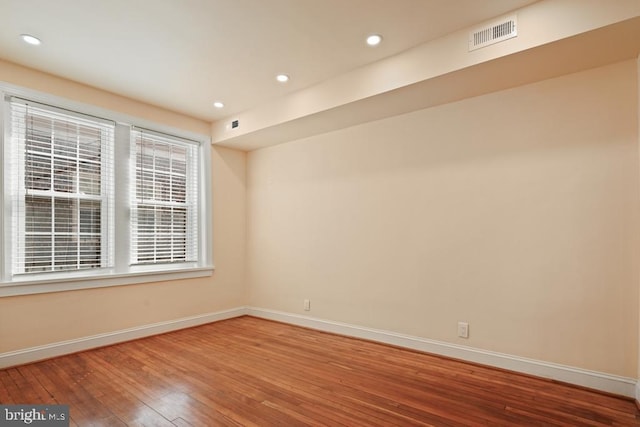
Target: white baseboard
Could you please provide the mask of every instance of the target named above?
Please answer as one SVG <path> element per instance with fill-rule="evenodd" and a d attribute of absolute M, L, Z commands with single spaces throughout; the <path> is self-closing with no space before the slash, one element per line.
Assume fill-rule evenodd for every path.
<path fill-rule="evenodd" d="M 551 379 L 628 397 L 634 398 L 640 401 L 640 385 L 636 379 L 619 376 L 547 362 L 515 356 L 469 347 L 381 330 L 374 329 L 282 312 L 253 307 L 247 307 L 246 314 L 257 317 L 339 334 L 393 345 L 440 355 Z"/>
<path fill-rule="evenodd" d="M 565 382 L 633 398 L 640 402 L 640 383 L 635 379 L 515 356 L 428 339 L 305 316 L 253 307 L 240 307 L 233 309 L 173 320 L 77 339 L 49 344 L 0 354 L 0 369 L 19 365 L 154 335 L 246 315 L 272 320 L 319 330 L 393 345 L 487 365 Z"/>
<path fill-rule="evenodd" d="M 108 333 L 34 347 L 11 352 L 0 353 L 0 369 L 34 362 L 59 356 L 123 342 L 182 329 L 245 315 L 247 310 L 243 307 L 233 309 L 151 324 Z"/>

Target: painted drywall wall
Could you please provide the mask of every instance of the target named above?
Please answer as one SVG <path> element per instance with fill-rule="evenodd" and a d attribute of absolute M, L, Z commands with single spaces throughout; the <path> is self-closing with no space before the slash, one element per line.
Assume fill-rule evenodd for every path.
<path fill-rule="evenodd" d="M 247 276 L 250 305 L 402 333 L 629 377 L 637 377 L 639 204 L 636 61 L 627 61 L 254 151 L 248 154 Z M 470 323 L 469 340 L 456 337 L 456 322 Z M 311 299 L 311 312 L 303 312 L 304 298 Z"/>
<path fill-rule="evenodd" d="M 219 147 L 212 147 L 212 172 L 213 246 L 215 269 L 212 277 L 66 292 L 0 298 L 0 353 L 12 351 L 68 340 L 233 308 L 242 306 L 246 298 L 244 284 L 245 260 L 245 153 Z M 0 62 L 0 81 L 41 91 L 135 116 L 166 125 L 208 135 L 209 124 L 68 81 L 11 64 Z"/>
<path fill-rule="evenodd" d="M 0 81 L 79 102 L 144 119 L 165 125 L 205 135 L 210 135 L 211 127 L 209 123 L 193 118 L 111 93 L 89 86 L 81 84 L 56 76 L 18 65 L 4 60 L 0 60 Z"/>

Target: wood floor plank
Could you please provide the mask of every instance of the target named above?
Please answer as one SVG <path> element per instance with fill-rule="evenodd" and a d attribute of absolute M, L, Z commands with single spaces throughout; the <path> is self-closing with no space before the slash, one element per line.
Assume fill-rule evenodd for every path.
<path fill-rule="evenodd" d="M 82 385 L 84 389 L 98 400 L 112 412 L 116 417 L 124 422 L 128 425 L 145 425 L 163 427 L 169 427 L 174 425 L 171 422 L 152 409 L 128 391 L 126 386 L 121 385 L 121 383 L 113 379 L 108 370 L 100 371 L 95 365 L 93 359 L 87 359 L 85 364 L 80 363 L 74 364 L 74 370 L 76 375 L 81 376 Z M 80 355 L 71 355 L 76 357 L 80 359 Z"/>
<path fill-rule="evenodd" d="M 8 370 L 0 370 L 0 404 L 6 404 L 11 403 L 15 400 L 10 396 L 9 391 L 9 387 L 5 384 L 5 380 L 8 381 L 9 377 Z"/>
<path fill-rule="evenodd" d="M 43 404 L 60 404 L 55 399 L 45 388 L 42 384 L 40 380 L 34 373 L 33 365 L 27 365 L 23 366 L 20 366 L 16 368 L 21 374 L 28 383 L 28 387 L 33 390 L 38 397 L 34 400 Z"/>
<path fill-rule="evenodd" d="M 0 403 L 70 404 L 71 425 L 86 426 L 271 426 L 456 426 L 640 426 L 640 412 L 632 401 L 582 388 L 466 362 L 245 316 L 233 319 L 0 371 Z"/>

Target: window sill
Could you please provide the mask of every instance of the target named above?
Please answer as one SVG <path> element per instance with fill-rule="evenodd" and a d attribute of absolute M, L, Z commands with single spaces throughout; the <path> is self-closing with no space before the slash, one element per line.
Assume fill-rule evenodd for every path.
<path fill-rule="evenodd" d="M 111 273 L 87 276 L 48 277 L 35 280 L 30 278 L 11 282 L 0 282 L 0 297 L 16 296 L 77 290 L 128 285 L 204 277 L 211 276 L 214 270 L 213 266 L 201 267 L 147 271 L 119 274 Z"/>

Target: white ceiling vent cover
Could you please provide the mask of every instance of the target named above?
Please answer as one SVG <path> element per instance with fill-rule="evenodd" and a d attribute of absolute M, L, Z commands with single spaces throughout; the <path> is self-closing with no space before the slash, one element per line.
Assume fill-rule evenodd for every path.
<path fill-rule="evenodd" d="M 469 51 L 471 51 L 509 39 L 517 36 L 517 20 L 515 15 L 513 15 L 488 24 L 476 29 L 469 34 Z"/>

